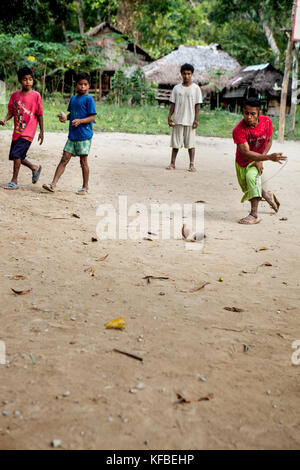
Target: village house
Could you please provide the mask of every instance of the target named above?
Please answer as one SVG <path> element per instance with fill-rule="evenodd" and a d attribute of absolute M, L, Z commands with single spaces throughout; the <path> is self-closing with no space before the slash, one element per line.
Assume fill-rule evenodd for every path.
<path fill-rule="evenodd" d="M 210 104 L 212 108 L 219 107 L 219 100 L 220 92 L 230 78 L 238 74 L 241 69 L 241 65 L 231 55 L 224 51 L 219 44 L 212 44 L 208 46 L 186 46 L 182 45 L 167 55 L 143 67 L 144 72 L 148 81 L 157 83 L 158 87 L 157 98 L 159 102 L 168 102 L 172 88 L 182 80 L 180 73 L 180 67 L 185 63 L 189 63 L 193 65 L 195 69 L 193 77 L 193 81 L 201 87 L 202 92 L 205 103 Z"/>
<path fill-rule="evenodd" d="M 101 47 L 105 57 L 105 64 L 101 72 L 101 81 L 98 76 L 96 81 L 94 78 L 93 85 L 98 89 L 94 90 L 101 96 L 106 96 L 112 88 L 112 77 L 117 69 L 122 68 L 127 75 L 133 72 L 138 67 L 142 67 L 153 61 L 150 55 L 135 43 L 129 40 L 123 33 L 107 22 L 103 22 L 86 33 L 90 37 L 94 38 L 98 45 Z"/>
<path fill-rule="evenodd" d="M 262 102 L 264 112 L 270 115 L 278 116 L 280 111 L 281 86 L 283 79 L 283 74 L 267 62 L 266 64 L 254 65 L 243 68 L 239 73 L 228 81 L 222 93 L 222 101 L 224 108 L 234 112 L 238 112 L 242 104 L 245 99 L 252 96 L 259 97 Z M 287 114 L 290 110 L 291 98 L 291 81 L 288 88 L 287 108 Z"/>

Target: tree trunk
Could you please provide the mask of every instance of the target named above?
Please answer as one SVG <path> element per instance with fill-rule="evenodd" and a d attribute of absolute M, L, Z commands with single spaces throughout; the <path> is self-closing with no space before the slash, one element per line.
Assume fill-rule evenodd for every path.
<path fill-rule="evenodd" d="M 101 7 L 99 7 L 97 11 L 97 23 L 100 24 L 101 22 Z"/>
<path fill-rule="evenodd" d="M 280 112 L 279 128 L 278 137 L 278 143 L 284 143 L 285 122 L 286 118 L 286 107 L 289 78 L 291 63 L 292 54 L 293 46 L 292 35 L 292 31 L 286 34 L 288 35 L 288 45 L 286 50 L 285 67 L 281 93 Z M 291 21 L 291 26 L 292 28 L 294 17 L 294 12 L 295 0 L 293 2 Z"/>
<path fill-rule="evenodd" d="M 69 43 L 69 39 L 67 35 L 65 24 L 64 20 L 62 20 L 61 23 L 61 25 L 65 39 L 66 43 Z"/>
<path fill-rule="evenodd" d="M 295 42 L 294 50 L 293 53 L 292 82 L 292 88 L 291 109 L 291 113 L 290 124 L 289 135 L 293 136 L 295 127 L 296 110 L 297 106 L 298 84 L 298 61 L 300 42 Z"/>
<path fill-rule="evenodd" d="M 43 77 L 42 82 L 42 100 L 43 102 L 45 92 L 46 78 L 47 65 L 45 65 Z"/>
<path fill-rule="evenodd" d="M 82 8 L 82 0 L 77 0 L 76 3 L 78 15 L 78 19 L 79 27 L 80 34 L 84 34 L 85 30 L 85 26 L 83 13 Z"/>
<path fill-rule="evenodd" d="M 276 43 L 273 33 L 264 17 L 264 15 L 262 10 L 261 8 L 258 12 L 262 23 L 263 30 L 267 39 L 269 45 L 272 50 L 275 57 L 274 62 L 275 65 L 278 65 L 280 60 L 280 51 Z"/>

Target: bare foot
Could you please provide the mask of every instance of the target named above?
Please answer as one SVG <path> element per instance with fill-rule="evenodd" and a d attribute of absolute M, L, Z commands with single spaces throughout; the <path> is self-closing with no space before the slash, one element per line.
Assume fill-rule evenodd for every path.
<path fill-rule="evenodd" d="M 196 172 L 197 171 L 195 167 L 193 166 L 195 165 L 190 165 L 189 169 L 187 170 L 190 172 Z"/>
<path fill-rule="evenodd" d="M 261 221 L 256 217 L 258 216 L 254 216 L 251 214 L 250 213 L 247 217 L 243 218 L 239 221 L 240 224 L 244 224 L 248 225 L 255 224 L 259 223 Z"/>

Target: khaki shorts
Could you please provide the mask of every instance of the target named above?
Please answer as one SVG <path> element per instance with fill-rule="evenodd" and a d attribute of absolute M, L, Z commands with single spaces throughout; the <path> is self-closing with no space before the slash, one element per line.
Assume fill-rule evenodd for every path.
<path fill-rule="evenodd" d="M 195 147 L 195 143 L 196 131 L 191 126 L 175 125 L 172 130 L 171 143 L 171 147 L 177 149 L 184 147 L 188 149 L 196 148 Z"/>

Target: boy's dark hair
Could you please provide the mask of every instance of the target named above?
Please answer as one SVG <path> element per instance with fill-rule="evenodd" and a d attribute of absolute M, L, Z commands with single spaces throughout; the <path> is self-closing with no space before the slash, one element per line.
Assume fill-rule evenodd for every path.
<path fill-rule="evenodd" d="M 243 106 L 243 110 L 246 106 L 255 107 L 259 109 L 261 108 L 261 103 L 259 98 L 254 97 L 250 97 L 244 101 Z"/>
<path fill-rule="evenodd" d="M 90 85 L 91 83 L 91 78 L 89 74 L 85 72 L 81 71 L 79 71 L 75 78 L 75 84 L 76 84 L 81 80 L 87 80 Z"/>
<path fill-rule="evenodd" d="M 18 77 L 18 81 L 21 82 L 22 78 L 26 75 L 31 75 L 33 79 L 34 77 L 32 69 L 26 66 L 21 68 L 20 68 L 17 73 Z"/>
<path fill-rule="evenodd" d="M 193 65 L 186 63 L 185 64 L 181 66 L 181 71 L 180 69 L 181 74 L 185 71 L 192 71 L 190 72 L 194 73 L 194 69 Z"/>

